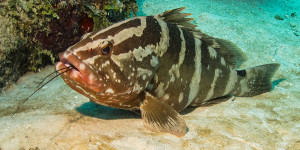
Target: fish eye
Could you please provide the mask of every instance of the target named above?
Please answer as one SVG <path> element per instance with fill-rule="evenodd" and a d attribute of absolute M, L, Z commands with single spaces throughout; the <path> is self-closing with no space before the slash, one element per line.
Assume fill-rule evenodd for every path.
<path fill-rule="evenodd" d="M 111 53 L 111 49 L 110 46 L 108 46 L 104 48 L 101 50 L 102 55 L 109 55 Z"/>
<path fill-rule="evenodd" d="M 103 46 L 102 45 L 101 54 L 105 56 L 106 55 L 108 55 L 112 53 L 112 48 L 113 44 L 109 41 L 105 41 L 107 42 L 103 42 L 106 44 Z"/>

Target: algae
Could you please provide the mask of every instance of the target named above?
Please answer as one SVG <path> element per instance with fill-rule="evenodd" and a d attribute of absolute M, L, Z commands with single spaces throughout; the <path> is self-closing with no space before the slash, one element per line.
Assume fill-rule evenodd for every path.
<path fill-rule="evenodd" d="M 81 36 L 86 33 L 104 28 L 115 22 L 134 16 L 138 8 L 135 0 L 122 0 L 102 1 L 90 0 L 86 1 L 76 0 L 2 0 L 0 3 L 1 12 L 0 10 L 0 88 L 10 84 L 17 80 L 21 75 L 28 71 L 33 71 L 37 72 L 40 68 L 53 63 L 58 59 L 58 54 L 63 51 L 68 47 L 79 41 Z"/>

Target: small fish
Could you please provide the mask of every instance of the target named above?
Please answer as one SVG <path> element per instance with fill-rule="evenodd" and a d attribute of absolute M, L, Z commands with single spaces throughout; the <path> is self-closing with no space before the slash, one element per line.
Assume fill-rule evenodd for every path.
<path fill-rule="evenodd" d="M 87 97 L 92 101 L 99 104 L 111 107 L 125 109 L 141 113 L 145 127 L 155 132 L 165 132 L 173 134 L 180 137 L 186 134 L 187 127 L 184 119 L 180 116 L 179 112 L 189 106 L 199 106 L 217 103 L 230 99 L 234 96 L 254 96 L 272 90 L 272 83 L 271 79 L 280 65 L 275 63 L 262 65 L 247 69 L 237 70 L 240 65 L 247 60 L 246 55 L 235 45 L 229 41 L 212 37 L 205 34 L 195 28 L 196 26 L 191 23 L 192 18 L 187 18 L 190 14 L 180 12 L 185 8 L 179 8 L 156 15 L 150 16 L 134 17 L 115 24 L 102 30 L 85 34 L 79 42 L 69 48 L 60 55 L 60 62 L 56 63 L 56 69 L 60 72 L 63 79 L 72 89 Z"/>

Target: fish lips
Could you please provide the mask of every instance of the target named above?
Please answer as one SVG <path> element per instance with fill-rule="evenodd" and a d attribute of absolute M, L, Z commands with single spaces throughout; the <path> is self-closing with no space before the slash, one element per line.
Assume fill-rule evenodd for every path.
<path fill-rule="evenodd" d="M 64 52 L 59 55 L 60 61 L 61 62 L 57 62 L 55 66 L 57 71 L 62 74 L 66 77 L 74 80 L 82 84 L 93 91 L 97 93 L 103 93 L 106 89 L 106 84 L 102 81 L 100 81 L 99 75 L 98 75 L 87 65 L 71 52 L 69 51 L 65 51 L 67 52 Z M 73 68 L 68 70 L 67 72 L 68 68 Z M 65 68 L 67 69 L 62 69 Z"/>

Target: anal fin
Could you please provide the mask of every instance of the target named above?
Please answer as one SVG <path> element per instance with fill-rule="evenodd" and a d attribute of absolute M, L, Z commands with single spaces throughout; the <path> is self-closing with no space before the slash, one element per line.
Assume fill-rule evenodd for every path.
<path fill-rule="evenodd" d="M 141 112 L 143 121 L 144 121 L 144 126 L 150 130 L 156 132 L 165 132 L 173 134 L 177 136 L 178 137 L 184 136 L 187 128 L 184 120 L 176 110 L 175 110 L 170 106 L 162 102 L 158 101 L 155 97 L 148 93 L 146 93 L 145 99 L 140 107 Z"/>
<path fill-rule="evenodd" d="M 224 96 L 220 97 L 205 101 L 198 105 L 199 106 L 210 106 L 224 102 L 229 100 L 233 100 L 236 98 L 234 96 L 228 95 L 229 96 Z"/>

